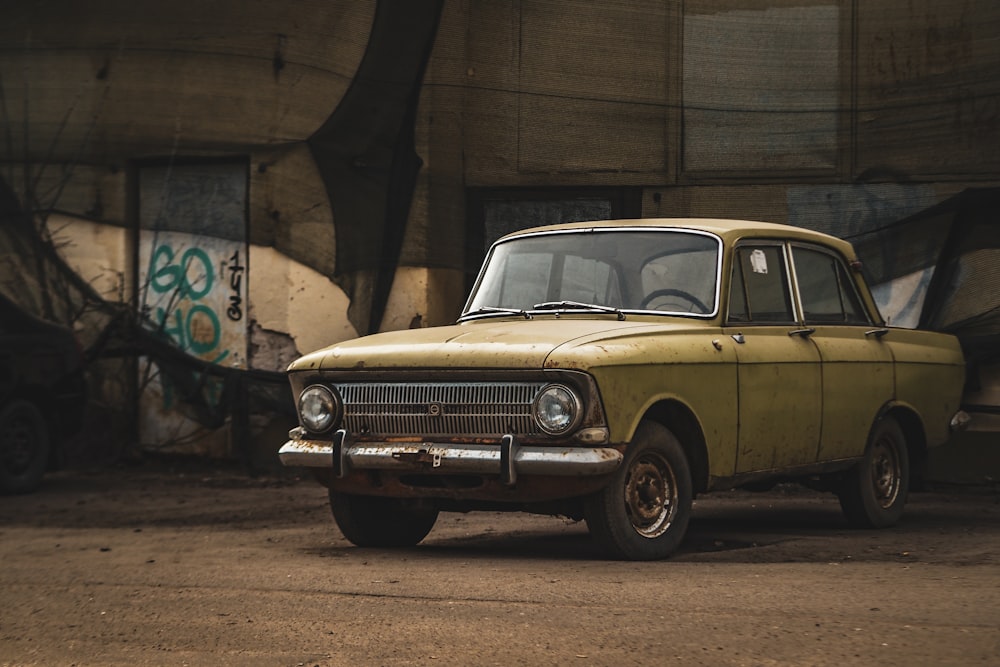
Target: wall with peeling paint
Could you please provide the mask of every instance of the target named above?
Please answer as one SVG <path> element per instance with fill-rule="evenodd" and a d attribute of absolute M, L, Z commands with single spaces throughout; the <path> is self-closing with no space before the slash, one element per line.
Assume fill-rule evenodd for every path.
<path fill-rule="evenodd" d="M 855 235 L 920 212 L 968 189 L 1000 186 L 1000 6 L 990 0 L 865 0 L 712 0 L 604 2 L 573 0 L 464 1 L 447 2 L 422 91 L 417 142 L 428 167 L 421 175 L 418 201 L 403 258 L 443 266 L 463 253 L 466 285 L 484 254 L 490 207 L 501 201 L 510 215 L 506 230 L 530 226 L 560 214 L 549 209 L 562 206 L 567 219 L 588 207 L 647 217 L 729 217 L 789 223 L 844 236 Z M 880 304 L 894 323 L 914 326 L 928 275 L 905 276 L 879 290 Z M 988 459 L 981 448 L 960 452 L 964 477 L 942 470 L 942 476 L 965 480 L 985 474 L 977 466 Z"/>
<path fill-rule="evenodd" d="M 146 302 L 155 326 L 157 309 L 164 312 L 162 332 L 190 354 L 248 370 L 280 373 L 292 359 L 317 347 L 358 335 L 347 319 L 348 299 L 333 281 L 336 238 L 330 201 L 306 141 L 330 116 L 347 91 L 365 53 L 375 13 L 375 2 L 300 2 L 287 6 L 268 2 L 174 3 L 57 3 L 16 2 L 7 7 L 0 33 L 0 80 L 3 90 L 3 139 L 0 143 L 0 174 L 72 271 L 107 303 Z M 220 159 L 243 161 L 247 166 L 245 203 L 234 214 L 249 233 L 242 245 L 224 248 L 208 221 L 221 211 L 217 192 L 201 191 L 186 232 L 136 233 L 150 195 L 141 188 L 142 174 L 158 168 L 160 184 L 176 183 L 181 165 L 213 164 Z M 233 441 L 231 424 L 210 428 L 171 406 L 180 400 L 155 372 L 147 378 L 140 367 L 137 385 L 141 397 L 139 432 L 143 447 L 232 457 L 242 446 Z M 0 290 L 17 295 L 28 310 L 39 311 L 53 299 L 38 297 L 51 281 L 32 278 L 37 261 L 26 255 L 0 269 Z M 99 345 L 106 321 L 72 298 L 54 316 L 72 318 L 85 346 Z M 128 383 L 98 383 L 94 399 L 125 420 L 129 411 Z M 176 225 L 178 208 L 164 212 L 165 223 Z M 193 284 L 186 296 L 166 283 Z M 213 388 L 208 380 L 202 392 L 212 401 Z M 230 270 L 234 247 L 238 249 L 235 274 Z"/>
<path fill-rule="evenodd" d="M 446 4 L 423 88 L 416 137 L 425 165 L 402 261 L 444 266 L 464 253 L 467 281 L 483 254 L 483 201 L 512 201 L 563 201 L 637 190 L 642 216 L 718 216 L 786 222 L 845 236 L 910 215 L 969 188 L 1000 184 L 1000 42 L 1000 6 L 987 0 L 961 0 L 946 6 L 931 0 L 852 3 L 834 0 L 749 0 L 601 3 L 572 0 L 525 0 L 483 3 L 469 0 Z"/>
<path fill-rule="evenodd" d="M 63 257 L 105 300 L 126 303 L 136 295 L 137 171 L 144 166 L 229 158 L 247 164 L 246 365 L 250 370 L 279 371 L 298 354 L 357 335 L 372 321 L 384 330 L 448 323 L 458 314 L 492 231 L 486 229 L 487 211 L 508 210 L 507 230 L 534 223 L 540 210 L 609 210 L 615 215 L 736 217 L 794 223 L 844 236 L 920 211 L 970 187 L 1000 186 L 1000 6 L 990 0 L 870 0 L 712 0 L 605 2 L 581 0 L 424 1 L 422 18 L 439 20 L 425 72 L 414 63 L 397 82 L 387 80 L 394 37 L 407 36 L 385 3 L 348 1 L 169 3 L 70 2 L 38 3 L 16 0 L 0 28 L 0 77 L 6 134 L 0 141 L 0 175 L 27 208 L 43 219 Z M 919 275 L 886 291 L 883 302 L 903 322 L 922 281 Z M 407 188 L 385 186 L 402 155 L 419 161 L 412 199 L 389 202 Z M 22 290 L 31 261 L 5 261 L 0 264 L 0 290 Z M 421 82 L 413 119 L 402 109 L 413 81 Z M 342 266 L 362 245 L 367 260 L 345 277 Z M 384 228 L 389 209 L 406 221 L 393 237 Z M 224 438 L 206 450 L 232 453 L 236 444 Z M 397 126 L 413 122 L 412 148 Z M 425 44 L 419 39 L 406 48 L 415 59 Z M 323 150 L 308 142 L 325 127 Z"/>

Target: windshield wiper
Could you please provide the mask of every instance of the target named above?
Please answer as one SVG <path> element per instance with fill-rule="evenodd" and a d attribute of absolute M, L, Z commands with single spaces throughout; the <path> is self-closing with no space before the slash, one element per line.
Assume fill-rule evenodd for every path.
<path fill-rule="evenodd" d="M 468 312 L 463 314 L 459 319 L 465 319 L 480 316 L 492 316 L 515 315 L 521 316 L 528 320 L 533 319 L 532 315 L 524 309 L 508 308 L 495 307 L 485 306 L 473 311 Z"/>
<path fill-rule="evenodd" d="M 624 313 L 618 308 L 587 303 L 563 300 L 564 301 L 546 302 L 533 305 L 533 310 L 588 310 L 616 314 L 619 321 L 626 319 Z"/>

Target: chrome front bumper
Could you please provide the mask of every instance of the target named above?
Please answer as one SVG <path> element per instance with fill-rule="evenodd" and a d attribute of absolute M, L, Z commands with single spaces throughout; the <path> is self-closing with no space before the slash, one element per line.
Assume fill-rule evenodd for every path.
<path fill-rule="evenodd" d="M 500 444 L 375 443 L 353 443 L 346 431 L 337 431 L 332 442 L 305 439 L 293 428 L 290 440 L 280 448 L 279 457 L 283 465 L 331 468 L 336 476 L 343 477 L 352 469 L 373 469 L 403 472 L 428 472 L 449 474 L 499 474 L 502 481 L 509 485 L 515 484 L 518 474 L 562 476 L 590 476 L 610 473 L 618 468 L 623 458 L 622 453 L 611 447 L 546 446 L 520 445 L 514 436 L 504 435 Z"/>

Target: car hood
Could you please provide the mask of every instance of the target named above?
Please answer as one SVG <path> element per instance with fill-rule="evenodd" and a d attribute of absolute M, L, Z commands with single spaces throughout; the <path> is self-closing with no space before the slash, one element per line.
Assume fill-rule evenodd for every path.
<path fill-rule="evenodd" d="M 529 320 L 482 320 L 447 326 L 382 333 L 343 342 L 306 355 L 292 364 L 288 370 L 400 369 L 405 368 L 530 368 L 559 367 L 568 368 L 591 365 L 580 360 L 596 360 L 595 355 L 606 356 L 614 346 L 628 346 L 630 340 L 638 336 L 698 331 L 706 332 L 706 323 L 672 320 L 659 322 L 600 319 L 576 319 L 571 316 Z M 587 348 L 593 348 L 594 355 L 589 354 Z"/>

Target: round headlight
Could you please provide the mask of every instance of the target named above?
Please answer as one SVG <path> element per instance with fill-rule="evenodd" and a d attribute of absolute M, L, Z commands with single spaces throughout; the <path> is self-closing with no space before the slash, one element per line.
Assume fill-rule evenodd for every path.
<path fill-rule="evenodd" d="M 329 388 L 321 385 L 310 385 L 300 395 L 298 401 L 298 410 L 303 425 L 307 430 L 317 433 L 321 433 L 330 429 L 337 420 L 339 411 L 337 399 Z"/>
<path fill-rule="evenodd" d="M 533 412 L 535 420 L 542 430 L 551 435 L 562 435 L 576 427 L 582 417 L 582 402 L 575 392 L 563 385 L 552 384 L 544 387 L 536 396 L 533 403 Z"/>

